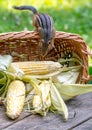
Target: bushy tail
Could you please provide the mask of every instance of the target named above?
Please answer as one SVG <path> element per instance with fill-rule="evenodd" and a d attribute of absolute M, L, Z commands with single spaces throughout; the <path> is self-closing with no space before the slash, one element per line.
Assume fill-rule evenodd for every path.
<path fill-rule="evenodd" d="M 33 12 L 35 14 L 39 11 L 35 10 L 37 9 L 32 6 L 28 6 L 24 5 L 26 6 L 13 6 L 14 9 L 21 10 L 29 10 Z"/>

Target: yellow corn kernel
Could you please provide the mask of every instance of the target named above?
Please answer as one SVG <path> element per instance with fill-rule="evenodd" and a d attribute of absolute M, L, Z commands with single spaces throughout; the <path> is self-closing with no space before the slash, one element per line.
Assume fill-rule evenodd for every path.
<path fill-rule="evenodd" d="M 15 80 L 11 82 L 8 88 L 8 90 L 6 100 L 6 113 L 8 117 L 12 119 L 16 119 L 21 113 L 24 105 L 25 97 L 25 86 L 23 82 L 19 80 Z"/>
<path fill-rule="evenodd" d="M 14 62 L 10 64 L 13 65 L 14 65 L 21 69 L 23 71 L 24 71 L 25 74 L 40 75 L 47 74 L 58 70 L 61 66 L 61 64 L 57 62 L 49 61 L 31 61 L 27 62 Z"/>

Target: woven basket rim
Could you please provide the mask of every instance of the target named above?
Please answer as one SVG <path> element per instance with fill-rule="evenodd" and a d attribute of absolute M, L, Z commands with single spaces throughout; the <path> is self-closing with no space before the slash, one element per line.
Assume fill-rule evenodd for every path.
<path fill-rule="evenodd" d="M 66 44 L 67 47 L 67 44 L 66 43 L 69 42 L 68 45 L 68 46 L 70 45 L 70 46 L 74 46 L 79 54 L 80 56 L 82 52 L 82 56 L 81 56 L 83 63 L 84 66 L 83 67 L 82 79 L 85 80 L 82 82 L 87 82 L 85 81 L 89 80 L 88 69 L 88 57 L 89 53 L 88 52 L 88 48 L 86 43 L 82 37 L 78 34 L 71 33 L 62 31 L 56 31 L 56 35 L 54 41 L 56 42 L 55 44 L 57 47 L 57 43 L 56 45 L 57 41 L 59 45 L 59 41 L 61 42 L 60 44 L 61 48 L 63 44 L 64 46 L 62 47 L 65 47 L 65 43 Z M 29 40 L 30 38 L 30 40 L 34 39 L 38 41 L 40 40 L 40 37 L 38 33 L 39 32 L 33 31 L 23 30 L 25 31 L 13 32 L 0 33 L 0 46 L 1 44 L 1 47 L 3 42 L 3 47 L 7 42 L 7 45 L 5 45 L 6 49 L 8 44 L 10 41 L 10 43 L 14 41 L 14 42 L 18 42 L 22 41 L 22 40 L 27 42 L 27 40 Z M 19 45 L 19 49 L 21 50 L 21 48 Z M 36 52 L 34 55 L 35 57 Z M 4 49 L 4 47 L 1 48 Z M 17 46 L 18 48 L 18 43 Z M 29 48 L 31 45 L 30 43 L 30 45 Z M 73 48 L 72 50 L 74 51 Z M 69 44 L 73 44 L 71 45 Z M 30 54 L 30 51 L 29 52 Z"/>
<path fill-rule="evenodd" d="M 30 31 L 26 30 L 27 31 L 23 30 L 25 31 L 16 31 L 10 32 L 0 33 L 0 40 L 3 40 L 9 38 L 7 39 L 12 38 L 14 38 L 18 36 L 18 38 L 19 38 L 23 39 L 21 38 L 25 39 L 23 38 L 27 39 L 27 35 L 29 37 L 30 35 L 32 39 L 32 37 L 36 38 L 40 38 L 38 32 L 34 31 Z M 79 34 L 67 32 L 61 31 L 56 31 L 56 35 L 55 38 L 69 39 L 71 39 L 79 42 L 86 43 L 84 40 Z"/>

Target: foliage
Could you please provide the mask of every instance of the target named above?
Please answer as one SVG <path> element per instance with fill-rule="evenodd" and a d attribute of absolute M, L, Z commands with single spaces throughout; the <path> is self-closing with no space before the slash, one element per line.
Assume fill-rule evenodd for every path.
<path fill-rule="evenodd" d="M 91 37 L 92 33 L 91 29 L 92 27 L 92 13 L 91 15 L 92 5 L 91 7 L 92 1 L 90 0 L 82 0 L 84 1 L 76 0 L 57 0 L 51 1 L 45 0 L 38 2 L 40 1 L 28 0 L 24 1 L 24 0 L 21 1 L 17 0 L 0 0 L 1 9 L 0 16 L 1 16 L 0 21 L 0 30 L 1 34 L 3 32 L 17 31 L 21 31 L 25 29 L 32 30 L 34 29 L 32 25 L 32 13 L 25 11 L 17 11 L 13 9 L 12 8 L 13 5 L 33 5 L 40 11 L 38 12 L 43 12 L 47 13 L 53 17 L 55 25 L 56 30 L 64 31 L 74 33 L 80 34 L 88 44 L 91 48 L 92 47 L 91 43 L 92 41 Z M 31 17 L 30 15 L 31 13 Z M 25 19 L 26 17 L 26 21 Z"/>

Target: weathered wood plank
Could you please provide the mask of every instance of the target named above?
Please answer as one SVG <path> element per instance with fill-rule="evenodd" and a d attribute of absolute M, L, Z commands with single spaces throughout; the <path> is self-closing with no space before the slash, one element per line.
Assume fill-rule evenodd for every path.
<path fill-rule="evenodd" d="M 6 127 L 11 125 L 12 124 L 13 124 L 18 121 L 21 120 L 30 115 L 30 113 L 26 113 L 24 111 L 19 118 L 15 120 L 12 120 L 7 117 L 5 111 L 5 107 L 1 106 L 0 107 L 0 130 Z"/>
<path fill-rule="evenodd" d="M 51 130 L 61 130 L 59 129 L 65 130 L 69 130 L 74 127 L 75 127 L 79 124 L 92 117 L 92 93 L 88 93 L 90 94 L 86 94 L 79 96 L 72 100 L 67 103 L 69 110 L 69 118 L 73 117 L 74 112 L 76 112 L 76 114 L 75 118 L 69 119 L 66 123 L 64 122 L 63 121 L 60 115 L 59 116 L 54 114 L 49 114 L 48 116 L 44 117 L 43 117 L 36 115 L 29 116 L 26 118 L 24 118 L 24 119 L 17 122 L 2 130 L 17 130 L 15 129 L 22 130 L 20 129 L 25 130 L 48 130 L 46 129 Z"/>
<path fill-rule="evenodd" d="M 87 121 L 78 126 L 71 130 L 92 130 L 92 119 L 91 119 Z"/>

